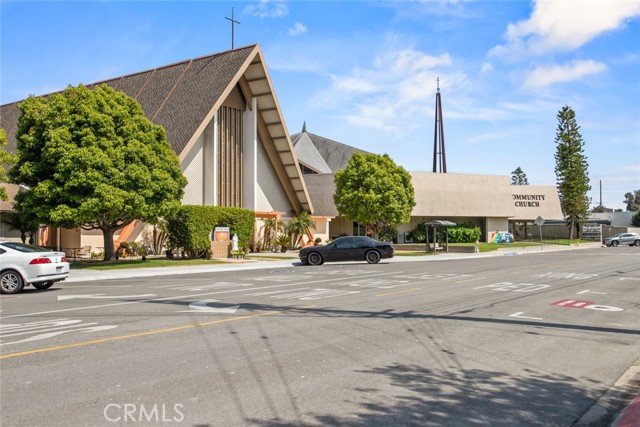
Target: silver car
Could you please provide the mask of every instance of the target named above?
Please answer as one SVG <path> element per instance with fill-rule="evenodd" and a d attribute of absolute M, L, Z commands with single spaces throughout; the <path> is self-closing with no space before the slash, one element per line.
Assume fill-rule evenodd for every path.
<path fill-rule="evenodd" d="M 612 247 L 610 246 L 616 247 L 619 245 L 640 246 L 640 235 L 636 233 L 619 233 L 615 235 L 604 239 L 603 242 L 607 247 Z"/>
<path fill-rule="evenodd" d="M 0 292 L 4 294 L 15 294 L 21 292 L 26 285 L 31 285 L 38 289 L 49 289 L 55 282 L 65 280 L 69 274 L 69 264 L 64 253 L 37 246 L 14 242 L 0 241 Z"/>

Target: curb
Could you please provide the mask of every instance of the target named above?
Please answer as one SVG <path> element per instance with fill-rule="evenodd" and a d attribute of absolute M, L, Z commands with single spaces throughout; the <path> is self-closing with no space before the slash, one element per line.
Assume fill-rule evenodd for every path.
<path fill-rule="evenodd" d="M 618 414 L 619 409 L 625 405 L 620 402 L 628 402 L 637 391 L 640 383 L 640 358 L 635 363 L 628 368 L 622 375 L 589 409 L 573 426 L 576 427 L 597 427 L 610 425 L 610 427 L 640 427 L 640 393 Z M 611 425 L 611 420 L 617 416 Z"/>
<path fill-rule="evenodd" d="M 640 426 L 640 392 L 635 398 L 623 411 L 616 419 L 612 425 L 612 427 L 636 427 Z"/>

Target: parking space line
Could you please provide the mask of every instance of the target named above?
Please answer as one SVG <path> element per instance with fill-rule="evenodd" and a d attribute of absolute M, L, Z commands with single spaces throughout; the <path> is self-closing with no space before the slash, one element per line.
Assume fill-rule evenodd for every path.
<path fill-rule="evenodd" d="M 398 294 L 419 291 L 422 289 L 420 288 L 411 288 L 413 289 L 409 289 L 398 291 L 386 293 L 376 294 L 375 297 L 380 297 Z"/>

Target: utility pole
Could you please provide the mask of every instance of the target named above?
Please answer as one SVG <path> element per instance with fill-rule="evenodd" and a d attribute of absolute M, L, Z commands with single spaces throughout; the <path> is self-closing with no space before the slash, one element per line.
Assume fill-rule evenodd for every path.
<path fill-rule="evenodd" d="M 224 18 L 230 21 L 231 21 L 232 37 L 232 51 L 234 48 L 234 25 L 237 24 L 241 24 L 240 22 L 235 20 L 234 17 L 234 9 L 232 6 L 232 14 L 231 18 L 226 17 Z"/>

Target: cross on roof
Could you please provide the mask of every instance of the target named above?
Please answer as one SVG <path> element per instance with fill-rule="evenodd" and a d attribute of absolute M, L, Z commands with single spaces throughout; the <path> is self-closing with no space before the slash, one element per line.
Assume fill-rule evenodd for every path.
<path fill-rule="evenodd" d="M 234 26 L 237 22 L 237 24 L 241 24 L 240 22 L 235 20 L 234 17 L 234 9 L 232 6 L 232 14 L 231 18 L 226 17 L 224 18 L 230 21 L 231 21 L 232 37 L 232 49 L 234 49 Z"/>

